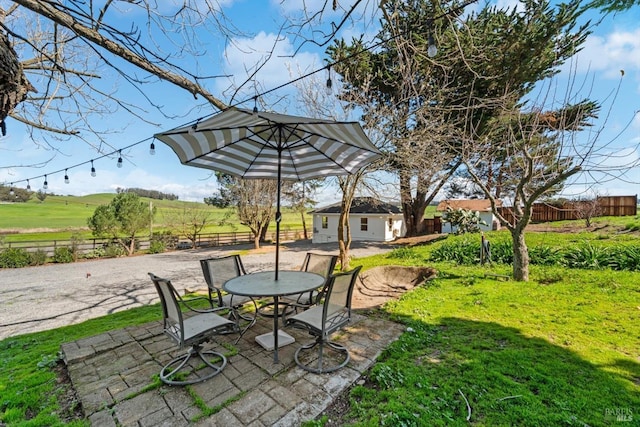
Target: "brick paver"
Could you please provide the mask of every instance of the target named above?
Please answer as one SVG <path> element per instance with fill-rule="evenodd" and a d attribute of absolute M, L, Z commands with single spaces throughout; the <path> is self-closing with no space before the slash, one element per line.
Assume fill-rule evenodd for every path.
<path fill-rule="evenodd" d="M 396 323 L 355 314 L 351 323 L 340 336 L 340 340 L 351 352 L 351 361 L 346 367 L 330 374 L 315 374 L 304 371 L 295 365 L 293 353 L 301 343 L 308 343 L 313 339 L 303 331 L 287 328 L 287 332 L 296 338 L 296 342 L 279 351 L 280 364 L 274 364 L 272 352 L 264 350 L 255 342 L 255 336 L 269 329 L 271 319 L 262 319 L 243 336 L 239 343 L 234 345 L 235 336 L 218 337 L 209 346 L 228 354 L 230 348 L 236 349 L 238 353 L 228 357 L 228 364 L 220 375 L 202 383 L 186 387 L 161 386 L 151 387 L 163 364 L 180 351 L 172 341 L 163 335 L 160 322 L 122 329 L 62 345 L 62 351 L 73 384 L 79 396 L 86 417 L 96 426 L 132 426 L 149 427 L 191 425 L 208 426 L 248 425 L 253 426 L 293 426 L 315 418 L 325 410 L 334 397 L 354 383 L 374 362 L 382 350 L 402 333 L 402 327 Z"/>

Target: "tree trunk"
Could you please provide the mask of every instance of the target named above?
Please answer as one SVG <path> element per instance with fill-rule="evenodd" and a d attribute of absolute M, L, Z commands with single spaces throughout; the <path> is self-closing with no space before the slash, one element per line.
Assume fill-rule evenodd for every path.
<path fill-rule="evenodd" d="M 528 249 L 525 240 L 525 235 L 523 227 L 516 226 L 511 229 L 510 230 L 512 238 L 513 252 L 513 276 L 515 281 L 529 281 L 529 258 Z"/>
<path fill-rule="evenodd" d="M 260 234 L 255 232 L 254 233 L 254 249 L 260 249 Z"/>
<path fill-rule="evenodd" d="M 5 119 L 20 102 L 24 101 L 29 91 L 36 91 L 30 83 L 29 83 L 24 74 L 22 65 L 18 59 L 17 55 L 10 43 L 7 36 L 4 32 L 0 32 L 0 127 L 2 135 L 6 135 L 6 126 Z"/>
<path fill-rule="evenodd" d="M 342 209 L 340 214 L 338 226 L 339 258 L 341 268 L 341 271 L 348 271 L 350 264 L 350 251 L 351 237 L 350 228 L 348 223 L 349 219 L 349 209 L 343 199 L 342 205 Z"/>
<path fill-rule="evenodd" d="M 399 178 L 401 203 L 403 215 L 406 228 L 406 237 L 412 237 L 417 236 L 417 230 L 415 224 L 411 191 L 410 178 L 409 174 L 402 171 L 400 171 Z"/>
<path fill-rule="evenodd" d="M 306 226 L 305 213 L 304 211 L 301 211 L 301 218 L 302 222 L 304 239 L 306 240 L 309 238 L 308 235 Z"/>

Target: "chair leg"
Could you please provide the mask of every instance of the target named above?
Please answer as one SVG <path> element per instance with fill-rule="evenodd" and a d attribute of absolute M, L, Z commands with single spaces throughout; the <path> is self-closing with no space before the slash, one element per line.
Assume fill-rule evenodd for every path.
<path fill-rule="evenodd" d="M 186 385 L 198 383 L 209 379 L 217 375 L 223 370 L 227 363 L 226 357 L 221 353 L 211 350 L 202 350 L 202 346 L 198 345 L 194 345 L 184 354 L 172 360 L 161 369 L 160 378 L 163 383 L 170 385 Z M 171 378 L 177 375 L 181 376 L 182 372 L 180 372 L 191 358 L 197 355 L 213 372 L 206 375 L 191 379 L 180 380 Z M 209 358 L 217 358 L 221 361 L 214 363 L 210 362 Z M 198 369 L 196 367 L 192 372 Z M 189 372 L 184 375 L 189 375 Z M 178 366 L 174 368 L 175 364 Z"/>
<path fill-rule="evenodd" d="M 294 358 L 296 363 L 300 368 L 313 373 L 327 373 L 335 371 L 347 365 L 350 360 L 350 355 L 346 347 L 338 343 L 331 341 L 327 341 L 317 338 L 314 342 L 300 347 L 295 351 Z M 325 351 L 326 347 L 329 347 L 342 355 L 343 360 L 337 364 L 333 365 L 325 366 Z M 304 363 L 300 361 L 300 354 L 301 352 L 313 349 L 316 345 L 319 346 L 317 354 L 317 363 L 316 367 L 313 367 L 315 360 L 314 360 L 309 363 Z"/>

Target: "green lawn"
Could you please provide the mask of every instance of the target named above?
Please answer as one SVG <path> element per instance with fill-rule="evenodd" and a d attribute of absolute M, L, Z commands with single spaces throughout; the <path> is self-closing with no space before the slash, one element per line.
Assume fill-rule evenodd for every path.
<path fill-rule="evenodd" d="M 530 283 L 497 280 L 486 273 L 510 274 L 510 266 L 498 265 L 483 267 L 428 262 L 430 252 L 457 236 L 430 245 L 398 249 L 388 254 L 352 260 L 352 266 L 362 265 L 366 268 L 384 264 L 409 265 L 429 265 L 438 269 L 438 277 L 370 315 L 384 316 L 404 324 L 408 330 L 383 353 L 362 384 L 350 392 L 350 410 L 341 420 L 341 425 L 384 426 L 597 426 L 640 425 L 640 305 L 640 278 L 637 272 L 602 270 L 570 270 L 565 268 L 532 266 Z M 13 337 L 0 341 L 0 421 L 9 426 L 89 425 L 86 421 L 67 422 L 61 410 L 60 393 L 53 368 L 60 343 L 159 318 L 159 307 L 153 306 L 134 309 L 56 330 Z M 575 236 L 555 233 L 529 233 L 529 245 L 553 243 L 559 247 L 575 244 Z M 612 233 L 607 237 L 594 233 L 581 235 L 580 242 L 589 239 L 594 243 L 630 239 L 628 234 Z M 493 240 L 506 237 L 502 232 L 489 234 Z M 306 425 L 324 425 L 322 419 Z"/>

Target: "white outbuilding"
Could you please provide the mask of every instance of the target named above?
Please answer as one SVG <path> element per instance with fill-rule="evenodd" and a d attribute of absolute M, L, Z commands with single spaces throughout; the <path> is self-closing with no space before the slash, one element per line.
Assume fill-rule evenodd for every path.
<path fill-rule="evenodd" d="M 406 229 L 402 212 L 398 206 L 367 197 L 354 199 L 349 213 L 349 223 L 351 231 L 351 236 L 354 241 L 391 241 L 405 235 Z M 313 219 L 313 234 L 312 243 L 338 242 L 338 224 L 342 205 L 338 203 L 312 211 Z"/>

